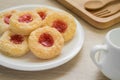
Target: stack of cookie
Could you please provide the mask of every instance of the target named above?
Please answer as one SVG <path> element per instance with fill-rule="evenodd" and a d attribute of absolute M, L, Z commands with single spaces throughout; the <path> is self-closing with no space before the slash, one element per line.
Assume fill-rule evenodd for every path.
<path fill-rule="evenodd" d="M 43 7 L 32 10 L 23 10 L 21 11 L 17 10 L 13 10 L 5 12 L 0 13 L 0 35 L 1 33 L 0 42 L 0 52 L 6 55 L 14 57 L 19 57 L 24 55 L 28 53 L 29 50 L 37 57 L 41 59 L 50 59 L 55 57 L 59 55 L 60 54 L 63 47 L 66 42 L 70 41 L 73 37 L 75 33 L 76 29 L 76 24 L 74 19 L 73 16 L 63 11 L 55 11 L 48 8 Z"/>

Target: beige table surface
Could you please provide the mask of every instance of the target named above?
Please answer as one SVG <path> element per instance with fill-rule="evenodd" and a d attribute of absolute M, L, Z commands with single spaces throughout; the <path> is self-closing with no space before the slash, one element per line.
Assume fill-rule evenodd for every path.
<path fill-rule="evenodd" d="M 106 33 L 113 28 L 119 27 L 120 25 L 119 23 L 111 28 L 104 30 L 99 30 L 92 27 L 94 26 L 92 26 L 79 17 L 74 14 L 58 3 L 54 0 L 0 0 L 0 10 L 11 7 L 24 4 L 43 4 L 52 6 L 60 8 L 67 11 L 77 18 L 79 22 L 80 22 L 84 29 L 85 33 L 85 41 L 82 49 L 77 56 L 72 59 L 72 60 L 65 64 L 56 68 L 49 70 L 44 71 L 30 72 L 25 72 L 13 70 L 5 68 L 1 66 L 0 67 L 0 80 L 110 80 L 106 78 L 93 63 L 90 58 L 89 56 L 90 52 L 91 49 L 94 45 L 103 43 L 104 39 Z"/>

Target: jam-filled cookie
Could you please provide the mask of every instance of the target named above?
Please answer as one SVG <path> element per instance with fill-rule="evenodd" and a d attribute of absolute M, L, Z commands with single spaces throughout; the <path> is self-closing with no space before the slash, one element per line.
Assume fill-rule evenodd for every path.
<path fill-rule="evenodd" d="M 11 15 L 17 11 L 15 10 L 10 10 L 12 11 L 8 11 L 0 13 L 0 34 L 1 34 L 7 30 L 8 30 L 10 17 L 13 16 Z"/>
<path fill-rule="evenodd" d="M 46 25 L 45 24 L 44 20 L 46 19 L 46 18 L 53 10 L 50 9 L 45 7 L 43 7 L 39 8 L 35 9 L 35 10 L 37 13 L 42 19 L 42 26 Z"/>
<path fill-rule="evenodd" d="M 61 12 L 63 11 L 59 12 L 54 12 L 47 16 L 45 21 L 47 25 L 56 29 L 63 35 L 65 42 L 66 42 L 73 38 L 74 35 L 76 30 L 76 24 L 74 19 L 73 16 L 65 12 Z"/>
<path fill-rule="evenodd" d="M 27 37 L 17 34 L 13 33 L 9 31 L 7 31 L 1 36 L 0 41 L 0 51 L 4 54 L 9 56 L 18 57 L 25 55 L 28 51 L 29 50 L 27 41 Z"/>
<path fill-rule="evenodd" d="M 42 27 L 44 28 L 39 28 L 34 31 L 30 34 L 28 42 L 29 42 L 29 47 L 32 52 L 33 52 L 33 54 L 39 58 L 44 59 L 48 59 L 53 58 L 60 54 L 61 51 L 64 44 L 64 40 L 61 34 L 56 29 L 48 27 Z"/>
<path fill-rule="evenodd" d="M 10 30 L 15 33 L 17 33 L 23 35 L 29 35 L 32 31 L 41 26 L 41 22 L 42 20 L 39 16 L 38 14 L 33 11 L 18 11 L 20 12 L 16 12 L 10 19 Z"/>

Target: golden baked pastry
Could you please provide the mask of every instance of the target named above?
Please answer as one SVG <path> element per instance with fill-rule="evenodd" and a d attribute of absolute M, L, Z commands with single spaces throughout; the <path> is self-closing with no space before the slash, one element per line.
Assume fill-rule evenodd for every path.
<path fill-rule="evenodd" d="M 48 16 L 50 12 L 51 14 L 52 10 L 45 7 L 43 7 L 35 9 L 36 11 L 42 19 L 43 21 L 47 16 L 47 14 Z"/>
<path fill-rule="evenodd" d="M 53 10 L 50 9 L 45 7 L 43 7 L 39 8 L 35 9 L 35 10 L 37 13 L 42 19 L 42 26 L 46 25 L 45 24 L 44 20 L 46 19 L 46 18 Z"/>
<path fill-rule="evenodd" d="M 41 19 L 38 14 L 33 11 L 18 11 L 20 12 L 16 12 L 10 19 L 10 30 L 15 33 L 23 35 L 29 35 L 32 31 L 41 26 Z"/>
<path fill-rule="evenodd" d="M 74 19 L 73 16 L 65 12 L 61 11 L 62 12 L 54 12 L 48 15 L 45 20 L 46 24 L 51 27 L 55 28 L 63 35 L 65 42 L 66 42 L 73 38 L 74 35 L 76 30 L 76 24 Z"/>
<path fill-rule="evenodd" d="M 0 51 L 4 54 L 9 56 L 18 57 L 25 55 L 28 51 L 29 50 L 27 41 L 27 37 L 13 33 L 9 31 L 6 31 L 0 38 Z"/>
<path fill-rule="evenodd" d="M 48 27 L 47 25 L 46 27 L 40 28 L 37 29 L 30 34 L 28 42 L 29 42 L 29 46 L 30 50 L 34 53 L 33 54 L 39 58 L 44 59 L 48 59 L 53 58 L 59 55 L 61 51 L 64 44 L 64 40 L 61 34 L 56 29 Z"/>
<path fill-rule="evenodd" d="M 11 15 L 17 11 L 15 10 L 10 10 L 12 11 L 1 12 L 0 15 L 0 34 L 1 34 L 7 30 L 8 30 L 10 17 L 13 16 Z"/>

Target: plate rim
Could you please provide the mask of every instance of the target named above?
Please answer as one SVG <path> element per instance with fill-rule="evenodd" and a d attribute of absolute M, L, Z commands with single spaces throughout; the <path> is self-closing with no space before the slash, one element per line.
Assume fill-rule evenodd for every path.
<path fill-rule="evenodd" d="M 64 64 L 69 61 L 76 56 L 81 49 L 83 45 L 85 36 L 84 30 L 82 26 L 76 18 L 74 17 L 76 24 L 80 26 L 76 26 L 78 27 L 79 27 L 79 28 L 81 32 L 82 37 L 81 42 L 81 43 L 80 47 L 77 47 L 74 53 L 74 55 L 72 55 L 65 57 L 58 61 L 55 61 L 50 64 L 46 65 L 49 67 L 45 67 L 45 65 L 42 69 L 40 66 L 40 69 L 38 65 L 34 67 L 30 66 L 28 67 L 27 65 L 27 67 L 23 65 L 21 66 L 17 64 L 11 63 L 10 64 L 8 60 L 8 62 L 0 59 L 0 65 L 5 67 L 17 70 L 26 71 L 38 71 L 50 69 L 57 67 Z M 44 5 L 32 4 L 28 4 L 30 5 L 21 5 L 13 7 L 7 8 L 3 10 L 0 11 L 1 12 L 7 11 L 10 10 L 22 8 L 29 7 L 48 7 L 52 9 L 54 9 L 60 11 L 64 11 L 68 13 L 68 12 L 57 7 L 57 8 L 52 6 Z"/>

